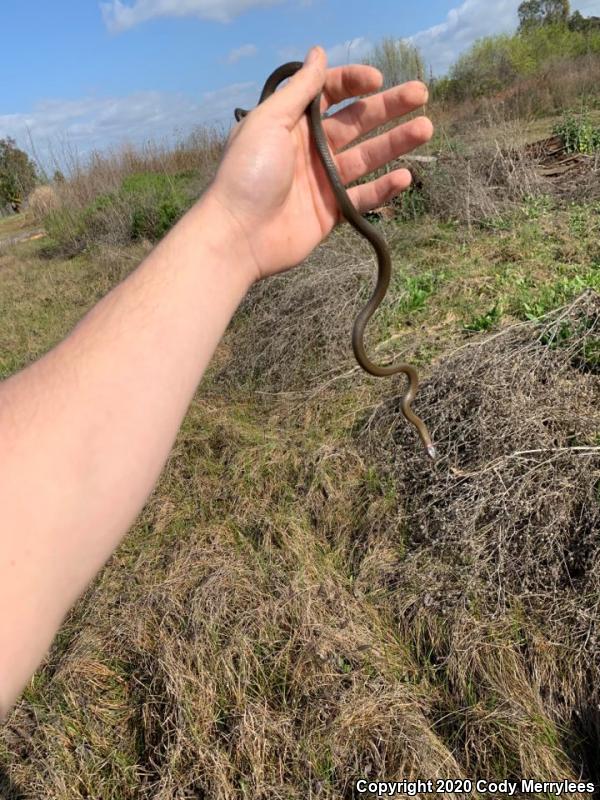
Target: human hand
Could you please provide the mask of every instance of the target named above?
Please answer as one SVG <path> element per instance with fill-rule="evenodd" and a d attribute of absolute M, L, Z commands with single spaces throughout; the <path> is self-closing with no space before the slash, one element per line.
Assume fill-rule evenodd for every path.
<path fill-rule="evenodd" d="M 360 64 L 326 69 L 326 53 L 319 46 L 312 51 L 316 55 L 281 88 L 254 109 L 231 132 L 223 159 L 208 193 L 228 214 L 233 224 L 234 235 L 239 235 L 238 246 L 247 249 L 254 281 L 285 270 L 301 262 L 331 230 L 341 217 L 337 203 L 313 140 L 305 109 L 321 90 L 321 113 L 344 99 L 376 91 L 382 85 L 382 75 L 377 69 Z M 427 101 L 427 88 L 420 81 L 413 81 L 354 102 L 322 122 L 339 175 L 345 185 L 429 141 L 434 128 L 427 117 L 416 118 L 340 153 L 341 149 L 380 125 L 414 110 Z M 410 185 L 411 175 L 407 169 L 397 169 L 375 180 L 348 190 L 351 201 L 361 214 L 398 195 Z"/>

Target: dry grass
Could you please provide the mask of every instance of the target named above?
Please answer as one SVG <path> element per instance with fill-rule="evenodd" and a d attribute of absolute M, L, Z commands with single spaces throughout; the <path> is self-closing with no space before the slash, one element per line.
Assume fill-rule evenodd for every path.
<path fill-rule="evenodd" d="M 598 779 L 597 767 L 598 717 L 589 710 L 598 706 L 600 595 L 600 409 L 600 296 L 589 292 L 541 322 L 518 325 L 464 347 L 437 363 L 419 398 L 419 411 L 429 424 L 443 457 L 433 472 L 416 449 L 403 443 L 408 437 L 395 397 L 378 407 L 363 426 L 362 437 L 371 457 L 393 476 L 405 498 L 401 524 L 407 553 L 381 568 L 370 560 L 356 582 L 388 589 L 383 606 L 392 609 L 407 638 L 423 653 L 427 652 L 448 693 L 448 713 L 466 704 L 495 713 L 465 720 L 461 741 L 479 766 L 489 758 L 488 770 L 512 749 L 503 735 L 526 741 L 523 727 L 547 716 L 537 735 L 541 740 L 549 718 L 558 728 L 551 736 L 558 755 L 562 741 L 576 749 L 577 736 L 583 737 L 588 773 Z M 555 774 L 562 769 L 560 757 L 553 766 L 547 761 L 542 772 Z M 502 733 L 502 714 L 508 713 L 511 725 Z M 526 772 L 527 754 L 520 751 L 520 769 Z"/>
<path fill-rule="evenodd" d="M 126 147 L 103 153 L 94 153 L 82 163 L 75 156 L 69 166 L 69 180 L 54 182 L 52 189 L 56 198 L 50 213 L 45 213 L 45 226 L 50 238 L 48 252 L 53 255 L 72 256 L 86 250 L 121 246 L 140 238 L 159 240 L 205 189 L 213 178 L 225 144 L 225 133 L 216 128 L 200 128 L 174 149 L 153 142 L 139 148 Z"/>
<path fill-rule="evenodd" d="M 30 214 L 34 222 L 38 223 L 42 223 L 49 213 L 56 210 L 60 207 L 60 200 L 58 194 L 52 186 L 48 185 L 42 185 L 34 189 L 28 197 L 27 203 Z"/>
<path fill-rule="evenodd" d="M 169 175 L 195 173 L 198 195 L 212 178 L 223 152 L 225 141 L 225 134 L 220 128 L 200 127 L 174 148 L 157 142 L 151 142 L 139 147 L 123 146 L 119 149 L 92 153 L 87 159 L 80 159 L 76 152 L 68 155 L 69 180 L 62 183 L 55 183 L 54 188 L 60 198 L 62 205 L 70 209 L 84 209 L 99 196 L 117 191 L 127 176 L 143 173 L 155 173 Z"/>
<path fill-rule="evenodd" d="M 534 160 L 523 151 L 514 147 L 514 142 L 520 138 L 522 123 L 505 121 L 502 125 L 495 125 L 493 130 L 481 123 L 473 126 L 468 139 L 460 139 L 460 150 L 450 139 L 442 143 L 437 162 L 432 166 L 413 167 L 417 185 L 424 197 L 427 210 L 439 219 L 459 221 L 470 229 L 473 224 L 482 224 L 515 208 L 527 197 L 547 193 L 551 184 L 537 173 Z"/>
<path fill-rule="evenodd" d="M 283 394 L 262 403 L 243 388 L 209 383 L 194 401 L 160 481 L 137 524 L 63 626 L 54 646 L 0 734 L 0 760 L 9 767 L 11 785 L 33 796 L 269 798 L 352 797 L 352 781 L 361 774 L 378 778 L 536 776 L 552 779 L 578 776 L 581 762 L 593 777 L 594 716 L 589 710 L 597 700 L 594 625 L 598 554 L 594 535 L 600 511 L 593 494 L 598 478 L 598 375 L 581 371 L 599 327 L 597 298 L 586 294 L 569 310 L 538 325 L 529 323 L 471 343 L 436 363 L 419 396 L 418 409 L 432 426 L 444 458 L 433 474 L 397 411 L 397 394 L 386 385 L 321 388 L 316 398 Z M 83 284 L 106 290 L 105 265 Z M 54 287 L 63 305 L 72 300 L 66 285 Z M 33 293 L 19 315 L 35 314 Z M 551 348 L 553 333 L 562 346 Z"/>
<path fill-rule="evenodd" d="M 0 239 L 4 239 L 9 238 L 22 232 L 31 227 L 33 221 L 29 212 L 26 211 L 19 214 L 13 214 L 0 218 Z"/>
<path fill-rule="evenodd" d="M 525 191 L 539 192 L 530 164 L 508 151 L 507 138 L 495 131 L 481 152 L 468 141 L 441 162 L 446 182 L 422 186 L 442 216 L 467 222 L 464 226 L 418 217 L 414 225 L 382 224 L 396 261 L 391 292 L 368 332 L 369 350 L 384 363 L 388 354 L 420 361 L 423 383 L 415 405 L 434 433 L 442 458 L 433 471 L 397 408 L 403 381 L 378 381 L 361 375 L 350 353 L 350 329 L 357 311 L 369 296 L 376 269 L 370 247 L 346 227 L 335 231 L 302 268 L 255 286 L 241 307 L 183 424 L 161 479 L 132 530 L 70 615 L 0 734 L 0 796 L 78 798 L 350 799 L 355 778 L 585 778 L 600 781 L 596 763 L 600 745 L 598 632 L 600 584 L 600 430 L 598 356 L 600 302 L 592 291 L 536 323 L 504 318 L 482 338 L 465 334 L 462 324 L 502 294 L 517 317 L 560 281 L 597 281 L 599 220 L 596 206 L 557 209 L 529 201 L 511 218 Z M 93 258 L 41 259 L 37 242 L 15 246 L 0 253 L 1 376 L 9 375 L 55 344 L 94 302 L 130 271 L 149 249 L 147 241 L 126 249 L 107 239 Z M 171 175 L 197 167 L 199 185 L 210 176 L 221 145 L 216 141 L 182 154 L 98 156 L 62 192 L 75 211 L 119 186 L 126 175 L 156 171 Z"/>
<path fill-rule="evenodd" d="M 366 301 L 376 270 L 371 247 L 362 239 L 344 228 L 333 232 L 327 241 L 304 262 L 303 268 L 255 285 L 244 300 L 238 313 L 238 334 L 228 362 L 216 380 L 239 386 L 245 383 L 271 392 L 310 388 L 323 380 L 325 369 L 338 376 L 340 368 L 354 370 L 355 365 L 348 347 L 351 324 L 361 305 Z M 287 332 L 281 336 L 282 324 Z"/>
<path fill-rule="evenodd" d="M 101 785 L 119 785 L 119 797 L 303 798 L 309 796 L 338 797 L 348 793 L 353 775 L 367 773 L 417 777 L 425 762 L 439 775 L 461 775 L 459 767 L 427 722 L 425 691 L 411 682 L 414 669 L 399 643 L 329 572 L 325 563 L 316 570 L 302 530 L 279 526 L 285 543 L 294 544 L 289 554 L 282 545 L 270 565 L 245 537 L 224 525 L 197 533 L 162 554 L 167 563 L 150 564 L 144 555 L 136 562 L 139 584 L 112 595 L 120 600 L 103 610 L 70 647 L 69 656 L 56 666 L 46 690 L 53 703 L 61 702 L 61 712 L 34 729 L 33 744 L 55 768 L 36 785 L 41 794 L 97 792 Z M 77 754 L 78 774 L 64 760 L 70 746 L 88 742 Z M 111 754 L 116 750 L 124 755 L 120 765 Z M 301 563 L 293 557 L 300 549 Z"/>

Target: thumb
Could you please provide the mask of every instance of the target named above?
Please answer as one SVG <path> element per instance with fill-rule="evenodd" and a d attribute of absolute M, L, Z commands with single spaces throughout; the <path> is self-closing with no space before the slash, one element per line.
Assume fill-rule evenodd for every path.
<path fill-rule="evenodd" d="M 285 119 L 290 130 L 297 124 L 311 102 L 322 90 L 325 82 L 326 74 L 327 57 L 325 51 L 319 46 L 314 46 L 308 53 L 301 69 L 290 78 L 286 85 L 274 94 L 271 99 L 271 110 Z"/>

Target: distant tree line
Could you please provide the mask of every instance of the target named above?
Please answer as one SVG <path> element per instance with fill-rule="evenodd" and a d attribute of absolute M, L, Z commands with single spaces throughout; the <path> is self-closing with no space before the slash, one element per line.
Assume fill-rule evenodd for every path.
<path fill-rule="evenodd" d="M 584 17 L 578 12 L 571 14 L 568 0 L 524 0 L 519 7 L 519 28 L 513 36 L 507 34 L 483 38 L 475 42 L 470 49 L 461 55 L 450 69 L 446 77 L 433 81 L 433 97 L 457 101 L 489 95 L 503 90 L 520 78 L 532 76 L 540 72 L 544 65 L 558 58 L 574 58 L 592 53 L 600 54 L 600 17 Z"/>
<path fill-rule="evenodd" d="M 504 89 L 523 77 L 534 76 L 549 62 L 557 58 L 573 58 L 590 53 L 600 53 L 600 17 L 585 17 L 578 11 L 571 13 L 569 0 L 524 0 L 518 8 L 519 24 L 516 33 L 482 38 L 474 43 L 471 48 L 460 56 L 444 77 L 435 79 L 427 73 L 427 68 L 417 47 L 408 40 L 387 37 L 375 46 L 364 62 L 378 68 L 384 76 L 383 89 L 413 79 L 428 80 L 433 98 L 455 101 L 489 95 Z"/>
<path fill-rule="evenodd" d="M 563 25 L 574 31 L 600 30 L 600 17 L 583 17 L 578 10 L 571 14 L 569 0 L 524 0 L 518 8 L 519 22 L 518 33 L 526 33 L 537 27 L 545 25 Z"/>

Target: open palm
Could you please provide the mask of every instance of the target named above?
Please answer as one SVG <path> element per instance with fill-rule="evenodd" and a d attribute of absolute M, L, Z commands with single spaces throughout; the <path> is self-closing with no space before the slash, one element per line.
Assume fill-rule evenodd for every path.
<path fill-rule="evenodd" d="M 247 244 L 257 280 L 292 267 L 304 259 L 331 230 L 339 220 L 339 209 L 312 137 L 304 109 L 321 90 L 321 113 L 345 99 L 374 92 L 382 86 L 382 74 L 373 67 L 354 65 L 327 69 L 325 51 L 316 47 L 317 57 L 313 63 L 307 64 L 289 80 L 287 84 L 257 107 L 235 127 L 230 136 L 224 157 L 209 192 L 228 213 L 241 240 Z M 340 178 L 346 185 L 429 140 L 434 129 L 427 117 L 419 117 L 341 152 L 343 148 L 380 125 L 414 110 L 427 101 L 427 88 L 416 80 L 354 102 L 322 122 Z M 412 179 L 407 169 L 397 169 L 375 180 L 348 190 L 349 197 L 361 214 L 407 189 Z"/>

